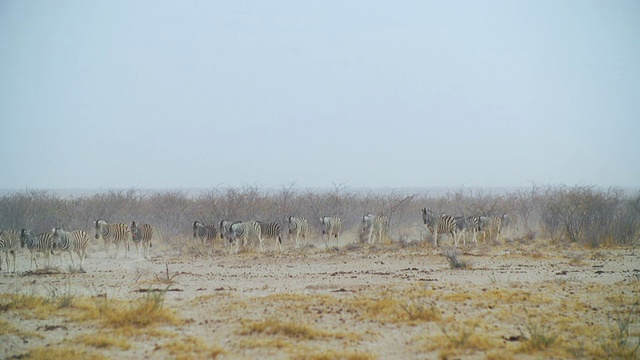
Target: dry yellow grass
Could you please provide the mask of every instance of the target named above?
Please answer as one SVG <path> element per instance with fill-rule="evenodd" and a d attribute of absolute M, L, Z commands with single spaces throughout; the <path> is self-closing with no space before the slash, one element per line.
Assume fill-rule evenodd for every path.
<path fill-rule="evenodd" d="M 76 346 L 64 346 L 62 347 L 39 347 L 30 351 L 23 359 L 36 360 L 63 360 L 76 359 L 99 360 L 105 360 L 109 358 L 101 354 L 80 349 Z"/>
<path fill-rule="evenodd" d="M 120 337 L 109 334 L 101 333 L 97 333 L 95 334 L 87 335 L 83 335 L 75 339 L 77 340 L 75 341 L 83 344 L 100 349 L 118 348 L 122 350 L 129 350 L 131 347 L 130 343 L 124 339 Z"/>
<path fill-rule="evenodd" d="M 340 332 L 332 332 L 316 328 L 306 324 L 304 320 L 300 319 L 296 321 L 282 321 L 274 317 L 271 317 L 263 320 L 253 321 L 247 321 L 242 324 L 242 331 L 238 332 L 242 335 L 260 334 L 271 335 L 281 335 L 290 338 L 306 340 L 325 339 L 329 338 L 338 339 L 348 339 L 359 338 L 356 334 Z"/>
<path fill-rule="evenodd" d="M 190 336 L 172 340 L 162 345 L 161 348 L 167 350 L 170 355 L 175 359 L 214 359 L 221 355 L 225 354 L 225 352 L 222 348 L 208 346 L 204 341 L 199 338 Z"/>

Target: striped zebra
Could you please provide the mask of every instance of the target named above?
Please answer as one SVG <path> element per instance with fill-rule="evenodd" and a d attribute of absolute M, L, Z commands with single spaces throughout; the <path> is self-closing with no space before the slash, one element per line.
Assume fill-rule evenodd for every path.
<path fill-rule="evenodd" d="M 20 233 L 15 230 L 6 230 L 1 232 L 0 233 L 0 252 L 5 252 L 5 255 L 7 266 L 8 271 L 10 271 L 9 255 L 11 252 L 13 259 L 13 272 L 16 272 L 16 252 L 20 246 Z M 2 268 L 2 259 L 0 256 L 0 271 Z"/>
<path fill-rule="evenodd" d="M 329 247 L 328 243 L 330 238 L 333 236 L 336 238 L 336 245 L 339 246 L 339 241 L 338 237 L 341 230 L 342 223 L 340 218 L 336 216 L 333 217 L 325 216 L 320 219 L 323 239 L 327 248 Z"/>
<path fill-rule="evenodd" d="M 138 225 L 135 220 L 133 221 L 130 228 L 131 232 L 131 236 L 134 244 L 135 244 L 139 260 L 140 256 L 140 248 L 142 248 L 143 256 L 145 259 L 149 259 L 149 251 L 152 246 L 153 229 L 151 225 L 147 224 Z"/>
<path fill-rule="evenodd" d="M 290 216 L 288 219 L 289 236 L 293 236 L 295 233 L 295 248 L 299 247 L 299 240 L 301 236 L 304 240 L 306 246 L 306 237 L 309 230 L 309 225 L 307 219 L 304 217 L 300 217 Z"/>
<path fill-rule="evenodd" d="M 499 241 L 499 237 L 504 218 L 508 215 L 490 215 L 488 216 L 480 216 L 480 225 L 481 231 L 487 231 L 489 235 L 489 239 L 493 239 L 493 234 L 495 234 L 495 242 Z M 483 242 L 484 244 L 484 237 Z"/>
<path fill-rule="evenodd" d="M 52 231 L 53 248 L 61 251 L 68 252 L 73 268 L 75 268 L 75 264 L 73 258 L 73 251 L 77 254 L 80 260 L 80 268 L 82 268 L 86 254 L 86 250 L 89 243 L 89 236 L 85 231 L 79 230 L 68 232 L 60 228 L 54 228 Z"/>
<path fill-rule="evenodd" d="M 224 238 L 226 235 L 228 238 L 230 231 L 230 227 L 234 223 L 228 220 L 221 220 L 219 224 L 219 231 L 221 239 L 225 239 Z"/>
<path fill-rule="evenodd" d="M 125 253 L 125 257 L 128 257 L 129 244 L 129 240 L 131 237 L 131 232 L 129 226 L 124 223 L 108 223 L 103 220 L 99 219 L 94 222 L 95 226 L 95 239 L 103 238 L 105 245 L 105 250 L 108 256 L 110 244 L 112 243 L 116 244 L 116 248 L 114 257 L 117 257 L 119 245 L 122 241 L 124 243 Z"/>
<path fill-rule="evenodd" d="M 20 236 L 21 244 L 22 248 L 26 247 L 30 252 L 31 256 L 30 269 L 32 268 L 34 261 L 37 269 L 38 265 L 36 257 L 36 253 L 39 252 L 44 253 L 47 260 L 47 267 L 50 266 L 50 256 L 53 252 L 53 247 L 52 232 L 47 232 L 36 235 L 33 235 L 30 230 L 22 229 Z"/>
<path fill-rule="evenodd" d="M 437 249 L 438 245 L 437 239 L 439 234 L 445 234 L 451 236 L 453 239 L 457 247 L 457 243 L 455 235 L 456 227 L 456 223 L 455 218 L 451 216 L 443 213 L 440 217 L 436 217 L 432 210 L 423 207 L 422 212 L 423 222 L 434 236 L 434 245 Z"/>
<path fill-rule="evenodd" d="M 480 225 L 479 217 L 471 216 L 466 217 L 460 216 L 454 217 L 455 225 L 454 235 L 456 236 L 455 241 L 456 248 L 461 238 L 463 242 L 463 246 L 466 246 L 466 239 L 469 234 L 473 234 L 473 240 L 477 245 L 477 232 L 479 231 Z"/>
<path fill-rule="evenodd" d="M 240 246 L 246 247 L 249 241 L 258 239 L 261 253 L 264 251 L 263 245 L 263 241 L 262 237 L 261 228 L 258 222 L 254 221 L 247 221 L 245 222 L 235 222 L 229 226 L 229 231 L 227 235 L 229 239 L 229 243 L 232 244 L 235 240 L 236 244 L 236 253 L 239 252 Z"/>
<path fill-rule="evenodd" d="M 205 241 L 211 243 L 213 248 L 214 241 L 218 235 L 218 230 L 215 225 L 206 225 L 199 221 L 194 221 L 193 226 L 193 239 L 200 238 L 203 248 L 205 244 Z"/>
<path fill-rule="evenodd" d="M 276 222 L 264 223 L 266 222 L 258 222 L 261 230 L 261 235 L 263 240 L 273 238 L 275 241 L 275 251 L 279 250 L 282 251 L 282 232 L 280 223 Z"/>
<path fill-rule="evenodd" d="M 367 243 L 372 244 L 376 242 L 381 243 L 386 232 L 388 227 L 388 218 L 383 215 L 374 215 L 370 213 L 363 216 L 362 219 L 361 242 L 366 239 Z"/>
<path fill-rule="evenodd" d="M 481 224 L 480 217 L 478 216 L 469 216 L 465 218 L 464 219 L 464 223 L 465 229 L 467 232 L 471 232 L 473 235 L 473 240 L 476 245 L 477 243 L 477 233 L 481 231 Z M 466 246 L 466 241 L 465 244 Z"/>

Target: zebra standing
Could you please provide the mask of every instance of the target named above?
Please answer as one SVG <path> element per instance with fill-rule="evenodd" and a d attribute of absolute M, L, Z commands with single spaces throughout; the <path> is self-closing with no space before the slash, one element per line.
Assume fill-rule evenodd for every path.
<path fill-rule="evenodd" d="M 299 243 L 300 235 L 304 240 L 306 246 L 306 237 L 309 230 L 308 220 L 304 217 L 299 217 L 289 216 L 288 221 L 289 235 L 292 236 L 295 232 L 295 248 L 299 247 Z"/>
<path fill-rule="evenodd" d="M 480 231 L 488 231 L 489 239 L 493 239 L 493 235 L 495 232 L 495 242 L 499 241 L 499 237 L 504 216 L 505 215 L 491 215 L 489 216 L 480 216 Z M 485 241 L 483 236 L 483 243 Z"/>
<path fill-rule="evenodd" d="M 105 245 L 105 250 L 108 257 L 109 248 L 111 243 L 115 243 L 116 248 L 114 257 L 117 257 L 118 249 L 120 243 L 123 242 L 125 250 L 125 256 L 128 257 L 129 244 L 129 240 L 131 237 L 131 232 L 129 226 L 124 223 L 108 223 L 103 220 L 99 219 L 95 221 L 95 239 L 103 238 Z"/>
<path fill-rule="evenodd" d="M 38 265 L 36 257 L 36 253 L 40 252 L 45 254 L 47 261 L 47 267 L 50 266 L 50 256 L 53 252 L 52 232 L 47 232 L 36 235 L 33 235 L 30 230 L 22 229 L 20 236 L 21 244 L 22 248 L 26 247 L 30 252 L 31 256 L 30 269 L 35 261 L 36 268 L 37 270 Z"/>
<path fill-rule="evenodd" d="M 451 236 L 456 244 L 457 245 L 455 234 L 456 228 L 456 223 L 455 218 L 451 216 L 443 213 L 440 217 L 436 217 L 432 210 L 423 207 L 422 212 L 423 222 L 434 236 L 434 245 L 437 249 L 438 244 L 437 242 L 438 234 L 446 234 Z"/>
<path fill-rule="evenodd" d="M 77 254 L 80 260 L 80 268 L 82 268 L 86 254 L 86 249 L 89 242 L 89 236 L 85 231 L 79 230 L 68 232 L 60 228 L 54 228 L 52 231 L 53 248 L 61 251 L 68 252 L 73 268 L 75 268 L 75 264 L 73 260 L 73 251 Z"/>
<path fill-rule="evenodd" d="M 225 239 L 224 238 L 226 235 L 228 238 L 230 231 L 230 227 L 234 223 L 228 220 L 221 220 L 219 226 L 219 231 L 221 239 Z"/>
<path fill-rule="evenodd" d="M 465 218 L 464 219 L 464 223 L 466 231 L 468 231 L 472 232 L 473 236 L 473 240 L 476 245 L 477 243 L 477 233 L 481 231 L 481 224 L 480 217 L 476 216 L 469 216 Z"/>
<path fill-rule="evenodd" d="M 7 230 L 0 232 L 0 252 L 4 251 L 6 259 L 7 266 L 8 272 L 10 267 L 9 258 L 9 253 L 11 253 L 13 258 L 13 272 L 16 272 L 16 252 L 20 246 L 20 233 L 15 230 Z M 2 268 L 2 260 L 0 256 L 0 271 Z"/>
<path fill-rule="evenodd" d="M 153 236 L 153 228 L 148 224 L 143 224 L 139 226 L 135 221 L 133 221 L 130 228 L 131 232 L 131 236 L 136 248 L 138 255 L 138 260 L 140 257 L 140 247 L 142 247 L 143 256 L 145 259 L 149 259 L 149 250 L 152 245 L 151 241 Z"/>
<path fill-rule="evenodd" d="M 235 222 L 229 226 L 229 231 L 227 235 L 229 239 L 229 243 L 236 241 L 236 253 L 239 252 L 240 246 L 246 246 L 250 240 L 258 240 L 261 252 L 265 251 L 264 250 L 263 245 L 263 241 L 262 237 L 261 228 L 258 222 L 254 221 L 248 221 L 244 222 Z"/>
<path fill-rule="evenodd" d="M 381 243 L 388 227 L 388 218 L 383 215 L 376 216 L 378 215 L 369 214 L 362 216 L 362 226 L 361 239 L 363 242 L 366 237 L 367 243 L 371 244 L 377 242 Z"/>
<path fill-rule="evenodd" d="M 276 222 L 265 223 L 263 222 L 258 222 L 261 230 L 261 235 L 263 239 L 268 239 L 273 238 L 276 242 L 274 251 L 278 250 L 282 251 L 282 232 L 280 223 Z"/>
<path fill-rule="evenodd" d="M 340 218 L 336 216 L 332 217 L 325 216 L 320 219 L 323 239 L 327 248 L 329 247 L 328 242 L 333 235 L 336 239 L 336 243 L 339 247 L 339 241 L 338 237 L 341 230 L 342 223 Z"/>
<path fill-rule="evenodd" d="M 193 226 L 193 238 L 200 238 L 203 248 L 206 241 L 211 243 L 213 248 L 214 241 L 218 235 L 218 230 L 215 225 L 206 225 L 198 221 L 194 221 Z"/>

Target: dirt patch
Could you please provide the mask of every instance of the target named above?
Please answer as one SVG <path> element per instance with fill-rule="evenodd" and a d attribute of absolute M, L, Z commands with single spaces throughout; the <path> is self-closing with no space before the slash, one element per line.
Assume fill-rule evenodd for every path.
<path fill-rule="evenodd" d="M 0 358 L 36 356 L 43 351 L 51 357 L 80 355 L 98 358 L 350 358 L 528 358 L 555 357 L 600 358 L 627 354 L 638 359 L 638 301 L 640 297 L 640 257 L 636 248 L 589 249 L 551 246 L 541 243 L 471 246 L 455 254 L 468 266 L 453 269 L 442 249 L 390 245 L 364 246 L 359 244 L 325 251 L 321 242 L 307 248 L 278 252 L 229 254 L 223 250 L 179 255 L 169 249 L 155 248 L 151 261 L 108 257 L 99 248 L 89 254 L 82 271 L 70 271 L 62 261 L 56 271 L 29 272 L 23 257 L 18 263 L 18 274 L 0 272 Z M 125 318 L 144 313 L 136 322 L 113 318 L 120 310 Z M 619 333 L 619 325 L 629 324 L 627 333 Z M 616 345 L 616 340 L 626 336 L 626 346 Z"/>

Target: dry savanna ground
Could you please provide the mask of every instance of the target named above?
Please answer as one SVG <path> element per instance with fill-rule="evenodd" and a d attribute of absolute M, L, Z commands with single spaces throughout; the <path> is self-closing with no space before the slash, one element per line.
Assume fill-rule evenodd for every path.
<path fill-rule="evenodd" d="M 299 359 L 441 359 L 638 358 L 640 263 L 638 247 L 593 249 L 557 245 L 544 240 L 503 241 L 498 244 L 470 246 L 451 254 L 444 241 L 441 247 L 390 244 L 364 245 L 349 244 L 328 250 L 320 240 L 299 250 L 287 246 L 283 252 L 274 252 L 271 243 L 264 254 L 251 250 L 231 255 L 217 243 L 214 252 L 187 238 L 189 245 L 178 247 L 155 243 L 150 261 L 124 257 L 122 247 L 116 259 L 107 256 L 101 244 L 92 244 L 82 272 L 70 270 L 67 258 L 54 257 L 52 266 L 44 271 L 30 271 L 27 254 L 19 253 L 17 273 L 8 273 L 4 263 L 0 278 L 0 358 L 52 359 L 90 358 L 196 358 L 247 359 L 252 358 Z"/>

